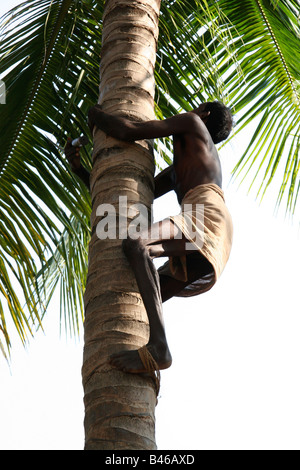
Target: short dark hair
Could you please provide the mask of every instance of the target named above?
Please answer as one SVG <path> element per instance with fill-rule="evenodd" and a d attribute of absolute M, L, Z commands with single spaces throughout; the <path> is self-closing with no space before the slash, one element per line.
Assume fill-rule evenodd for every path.
<path fill-rule="evenodd" d="M 211 136 L 214 143 L 216 144 L 226 139 L 229 135 L 232 129 L 233 125 L 233 116 L 230 108 L 225 106 L 222 102 L 215 101 L 206 103 L 205 111 L 210 111 L 210 114 L 207 119 L 206 126 Z"/>

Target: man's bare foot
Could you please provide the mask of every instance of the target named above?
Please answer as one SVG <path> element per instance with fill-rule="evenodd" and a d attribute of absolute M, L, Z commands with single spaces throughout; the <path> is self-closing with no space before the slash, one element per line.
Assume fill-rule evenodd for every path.
<path fill-rule="evenodd" d="M 151 372 L 146 369 L 143 363 L 137 350 L 133 350 L 131 351 L 122 351 L 111 356 L 109 361 L 111 365 L 122 371 L 132 373 L 140 373 Z M 150 354 L 151 354 L 157 365 L 159 370 L 166 369 L 171 366 L 172 362 L 172 358 L 168 347 L 159 348 L 149 344 L 148 343 L 147 348 Z"/>

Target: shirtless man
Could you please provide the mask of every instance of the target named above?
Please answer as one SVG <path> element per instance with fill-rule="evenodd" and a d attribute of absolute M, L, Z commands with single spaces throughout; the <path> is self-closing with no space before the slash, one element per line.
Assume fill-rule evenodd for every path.
<path fill-rule="evenodd" d="M 160 121 L 135 122 L 103 112 L 98 104 L 90 109 L 88 117 L 91 133 L 95 126 L 114 138 L 128 142 L 173 136 L 174 157 L 173 164 L 155 177 L 155 199 L 172 190 L 176 192 L 179 203 L 204 204 L 204 237 L 203 246 L 187 250 L 187 242 L 193 241 L 188 232 L 181 223 L 182 215 L 166 219 L 153 225 L 146 233 L 141 233 L 138 239 L 128 238 L 122 241 L 124 252 L 133 270 L 149 318 L 150 334 L 148 344 L 140 350 L 122 351 L 110 357 L 110 363 L 115 367 L 126 372 L 135 373 L 150 372 L 149 368 L 155 370 L 168 368 L 172 362 L 171 354 L 168 347 L 162 313 L 162 303 L 174 296 L 196 295 L 210 289 L 221 273 L 228 259 L 231 246 L 232 230 L 231 219 L 223 199 L 221 166 L 215 144 L 227 138 L 232 128 L 232 116 L 230 110 L 218 102 L 208 102 L 200 105 L 197 109 Z M 69 142 L 65 150 L 74 172 L 87 184 L 87 173 L 80 163 L 79 149 L 72 149 Z M 156 270 L 153 259 L 158 257 L 169 257 L 169 261 L 160 269 Z M 176 260 L 183 263 L 176 274 Z M 152 233 L 159 233 L 157 238 L 151 238 Z"/>

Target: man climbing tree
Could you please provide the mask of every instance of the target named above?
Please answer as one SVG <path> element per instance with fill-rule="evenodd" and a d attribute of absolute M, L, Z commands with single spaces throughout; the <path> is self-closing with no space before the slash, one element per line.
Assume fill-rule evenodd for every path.
<path fill-rule="evenodd" d="M 228 137 L 232 128 L 232 116 L 229 108 L 219 102 L 207 102 L 191 112 L 180 114 L 168 119 L 159 121 L 137 122 L 106 113 L 97 105 L 89 110 L 89 126 L 92 133 L 95 126 L 114 138 L 128 142 L 173 136 L 174 157 L 173 165 L 161 172 L 155 179 L 155 188 L 154 197 L 159 197 L 171 190 L 175 191 L 183 210 L 180 214 L 152 225 L 149 229 L 141 231 L 138 238 L 129 236 L 123 242 L 123 250 L 134 272 L 147 313 L 150 327 L 149 344 L 137 350 L 122 351 L 111 356 L 110 363 L 115 367 L 123 371 L 133 373 L 154 372 L 169 367 L 172 361 L 166 338 L 162 313 L 162 303 L 174 296 L 188 296 L 203 293 L 212 287 L 222 272 L 229 257 L 232 241 L 232 225 L 231 218 L 224 201 L 221 165 L 215 145 Z M 74 172 L 88 185 L 88 171 L 81 166 L 79 148 L 74 148 L 69 141 L 65 151 Z M 169 261 L 157 271 L 152 260 L 158 257 L 168 257 Z M 199 221 L 199 207 L 203 207 L 204 211 Z"/>

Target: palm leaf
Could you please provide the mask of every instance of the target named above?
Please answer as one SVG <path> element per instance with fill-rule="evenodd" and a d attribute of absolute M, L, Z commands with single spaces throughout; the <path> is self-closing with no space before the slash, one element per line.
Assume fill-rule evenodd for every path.
<path fill-rule="evenodd" d="M 257 192 L 263 196 L 279 170 L 283 172 L 281 178 L 283 182 L 279 191 L 278 203 L 281 203 L 287 188 L 288 194 L 288 208 L 295 210 L 296 196 L 294 192 L 295 182 L 299 178 L 297 165 L 293 165 L 293 169 L 282 160 L 287 157 L 288 161 L 298 161 L 299 147 L 300 103 L 300 71 L 299 67 L 300 51 L 299 6 L 298 2 L 283 1 L 245 0 L 241 9 L 236 9 L 237 1 L 219 1 L 219 6 L 233 24 L 232 33 L 236 47 L 236 56 L 242 70 L 244 83 L 237 78 L 234 69 L 226 81 L 228 96 L 239 116 L 237 127 L 241 129 L 260 116 L 260 121 L 251 141 L 234 170 L 234 175 L 252 175 L 252 185 L 257 182 L 260 174 L 261 181 Z M 247 29 L 247 24 L 254 25 Z"/>
<path fill-rule="evenodd" d="M 87 132 L 86 111 L 92 102 L 83 104 L 83 110 L 78 109 L 78 104 L 84 97 L 84 93 L 90 93 L 94 103 L 98 92 L 91 84 L 95 78 L 90 72 L 88 60 L 84 71 L 74 60 L 80 47 L 88 55 L 89 42 L 79 42 L 77 35 L 83 28 L 76 22 L 78 2 L 27 1 L 16 8 L 2 20 L 1 37 L 1 58 L 0 65 L 7 92 L 6 105 L 1 107 L 0 199 L 3 210 L 0 244 L 1 270 L 1 313 L 4 312 L 3 300 L 8 307 L 21 338 L 24 342 L 34 320 L 39 324 L 49 300 L 46 290 L 38 291 L 37 274 L 47 271 L 48 258 L 52 259 L 63 233 L 74 237 L 74 226 L 70 219 L 70 213 L 76 218 L 83 233 L 89 234 L 88 220 L 90 209 L 89 194 L 70 172 L 59 147 L 64 145 L 67 134 L 75 136 L 82 132 Z M 9 292 L 15 300 L 19 295 L 13 286 L 16 280 L 23 295 L 23 302 L 13 302 L 4 292 Z M 7 348 L 10 343 L 9 336 L 3 313 L 1 330 Z M 29 309 L 28 322 L 23 321 L 26 316 L 22 303 Z M 83 72 L 90 77 L 81 88 Z M 89 155 L 87 151 L 84 158 L 86 166 L 90 165 Z M 94 25 L 97 19 L 90 11 L 90 22 Z M 12 283 L 12 268 L 19 273 Z M 69 12 L 69 7 L 73 7 L 73 16 Z M 79 18 L 83 22 L 84 15 Z"/>

